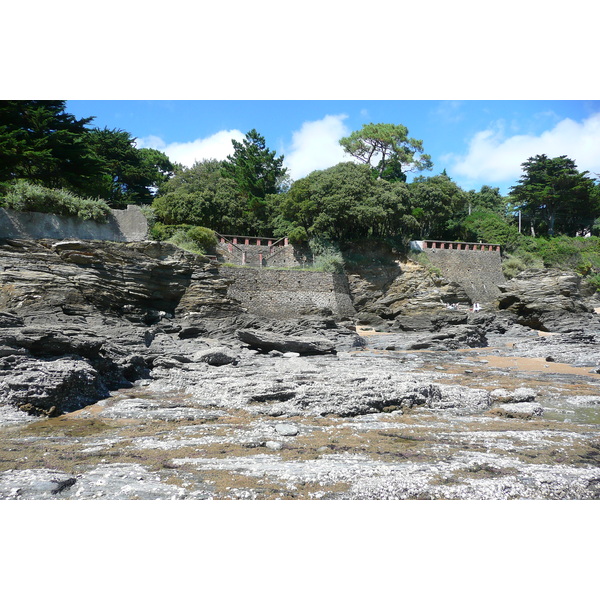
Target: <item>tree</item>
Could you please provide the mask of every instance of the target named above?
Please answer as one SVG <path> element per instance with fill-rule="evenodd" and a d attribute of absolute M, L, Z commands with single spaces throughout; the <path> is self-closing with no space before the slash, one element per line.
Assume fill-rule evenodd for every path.
<path fill-rule="evenodd" d="M 491 187 L 483 184 L 479 192 L 471 189 L 467 194 L 467 198 L 470 214 L 476 211 L 484 211 L 493 212 L 501 215 L 505 215 L 507 211 L 507 200 L 501 195 L 498 187 Z"/>
<path fill-rule="evenodd" d="M 384 178 L 405 181 L 405 173 L 409 171 L 419 171 L 432 168 L 431 157 L 423 152 L 423 146 L 422 141 L 408 137 L 408 129 L 402 124 L 397 125 L 380 123 L 376 124 L 371 123 L 365 125 L 358 131 L 353 132 L 350 136 L 342 138 L 339 143 L 347 153 L 374 169 L 378 179 Z"/>
<path fill-rule="evenodd" d="M 155 149 L 138 149 L 135 145 L 135 140 L 128 132 L 118 129 L 96 128 L 87 132 L 87 142 L 102 165 L 101 174 L 91 189 L 91 193 L 105 199 L 113 206 L 123 206 L 127 204 L 150 203 L 153 198 L 153 190 L 166 181 L 173 172 L 174 167 L 166 155 Z"/>
<path fill-rule="evenodd" d="M 185 224 L 203 226 L 222 233 L 246 233 L 250 236 L 254 233 L 250 224 L 245 221 L 245 202 L 238 190 L 234 180 L 223 175 L 223 162 L 212 159 L 196 163 L 191 167 L 177 166 L 175 175 L 161 186 L 152 206 L 159 221 L 170 225 Z"/>
<path fill-rule="evenodd" d="M 100 176 L 102 164 L 90 148 L 86 138 L 86 125 L 93 121 L 92 117 L 77 120 L 73 115 L 65 113 L 65 101 L 28 100 L 24 101 L 0 101 L 0 181 L 11 181 L 25 179 L 49 188 L 66 188 L 78 194 L 86 194 L 95 180 Z"/>
<path fill-rule="evenodd" d="M 556 233 L 575 235 L 579 232 L 592 226 L 595 218 L 600 214 L 598 203 L 595 199 L 593 179 L 587 177 L 588 171 L 579 172 L 574 161 L 563 155 L 552 159 L 543 154 L 531 157 L 521 165 L 524 171 L 517 185 L 510 187 L 510 194 L 515 210 L 520 210 L 524 219 L 529 220 L 533 236 L 537 231 L 552 236 Z"/>
<path fill-rule="evenodd" d="M 412 210 L 411 213 L 418 223 L 418 234 L 421 239 L 453 239 L 458 232 L 462 219 L 466 216 L 467 198 L 466 193 L 446 176 L 441 175 L 427 178 L 420 177 L 408 185 Z"/>
<path fill-rule="evenodd" d="M 223 166 L 226 175 L 232 177 L 236 182 L 240 190 L 245 196 L 263 199 L 269 194 L 273 194 L 279 191 L 278 185 L 281 179 L 285 177 L 287 169 L 283 167 L 284 156 L 275 159 L 276 152 L 269 150 L 266 146 L 265 138 L 253 129 L 246 134 L 245 138 L 241 143 L 232 139 L 234 150 L 233 155 L 228 156 Z"/>
<path fill-rule="evenodd" d="M 314 171 L 306 177 L 294 182 L 289 191 L 278 198 L 277 213 L 274 223 L 276 233 L 282 235 L 295 231 L 304 231 L 308 236 L 325 238 L 337 242 L 350 239 L 393 236 L 399 234 L 406 225 L 404 218 L 408 216 L 408 191 L 405 183 L 374 180 L 367 165 L 346 162 L 322 171 Z"/>
<path fill-rule="evenodd" d="M 518 247 L 522 239 L 517 227 L 508 223 L 503 217 L 496 212 L 483 209 L 479 209 L 474 211 L 463 220 L 462 225 L 462 232 L 461 239 L 469 241 L 500 244 L 503 245 L 505 250 L 512 251 Z"/>

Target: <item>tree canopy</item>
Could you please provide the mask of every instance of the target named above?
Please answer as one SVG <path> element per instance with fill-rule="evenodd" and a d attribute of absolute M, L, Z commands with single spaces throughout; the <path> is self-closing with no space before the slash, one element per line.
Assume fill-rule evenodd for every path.
<path fill-rule="evenodd" d="M 334 245 L 348 240 L 393 238 L 405 241 L 415 238 L 496 242 L 510 249 L 538 244 L 540 238 L 600 233 L 600 186 L 565 155 L 551 158 L 543 154 L 530 157 L 522 166 L 523 174 L 505 198 L 497 187 L 483 185 L 479 191 L 461 189 L 445 172 L 428 178 L 418 174 L 407 184 L 407 173 L 432 169 L 431 157 L 423 152 L 423 142 L 409 137 L 406 126 L 372 122 L 338 141 L 354 162 L 342 162 L 290 182 L 283 156 L 268 148 L 264 137 L 252 128 L 241 142 L 232 139 L 233 152 L 224 160 L 204 160 L 189 167 L 172 163 L 162 151 L 138 147 L 131 133 L 118 129 L 90 127 L 93 117 L 78 119 L 65 111 L 65 101 L 21 101 L 0 101 L 0 206 L 22 210 L 46 211 L 102 219 L 111 207 L 152 202 L 157 223 L 155 231 L 167 240 L 179 229 L 206 240 L 214 239 L 202 227 L 225 234 L 260 236 L 289 236 L 293 241 Z M 515 225 L 518 210 L 533 236 L 523 235 Z"/>
<path fill-rule="evenodd" d="M 122 130 L 92 129 L 88 127 L 95 117 L 78 119 L 65 111 L 65 101 L 26 100 L 22 101 L 0 101 L 0 182 L 16 182 L 21 179 L 52 189 L 64 189 L 82 196 L 89 196 L 105 200 L 112 206 L 121 206 L 128 203 L 146 203 L 151 201 L 155 188 L 172 174 L 173 166 L 165 154 L 157 150 L 137 148 L 130 134 Z"/>
<path fill-rule="evenodd" d="M 90 189 L 91 194 L 105 199 L 113 206 L 122 206 L 127 204 L 148 203 L 153 199 L 153 189 L 168 180 L 169 176 L 173 174 L 174 166 L 165 154 L 155 149 L 137 148 L 133 137 L 127 132 L 119 129 L 95 128 L 87 133 L 87 143 L 101 163 L 101 176 L 96 179 L 95 186 Z"/>
<path fill-rule="evenodd" d="M 394 236 L 408 214 L 408 193 L 406 185 L 400 182 L 377 181 L 371 178 L 369 166 L 346 162 L 322 171 L 316 171 L 304 178 L 293 183 L 289 191 L 283 195 L 278 206 L 279 216 L 276 222 L 278 232 L 282 234 L 286 229 L 303 228 L 310 237 L 319 236 L 334 240 L 374 236 Z"/>
<path fill-rule="evenodd" d="M 524 219 L 529 222 L 532 234 L 541 233 L 552 236 L 556 233 L 574 235 L 592 227 L 594 221 L 600 214 L 600 207 L 598 203 L 593 180 L 587 176 L 587 171 L 579 172 L 574 161 L 564 155 L 552 158 L 542 154 L 530 158 L 521 165 L 524 172 L 517 185 L 511 187 L 510 194 L 515 210 L 521 211 Z"/>
<path fill-rule="evenodd" d="M 0 181 L 14 181 L 22 179 L 51 188 L 67 188 L 76 193 L 85 193 L 97 178 L 101 176 L 102 163 L 90 147 L 86 140 L 87 131 L 86 127 L 94 118 L 77 119 L 65 111 L 65 101 L 30 100 L 26 101 L 0 101 Z"/>
<path fill-rule="evenodd" d="M 409 171 L 420 171 L 432 168 L 431 157 L 423 152 L 423 141 L 408 137 L 408 129 L 403 125 L 380 123 L 376 124 L 370 123 L 339 141 L 345 152 L 373 168 L 377 175 L 378 179 L 392 179 L 406 181 L 405 173 Z"/>

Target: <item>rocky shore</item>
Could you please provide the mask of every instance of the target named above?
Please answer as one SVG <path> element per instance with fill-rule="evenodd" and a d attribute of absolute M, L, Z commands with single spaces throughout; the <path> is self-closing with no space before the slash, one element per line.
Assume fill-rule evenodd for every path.
<path fill-rule="evenodd" d="M 354 274 L 349 281 L 357 316 L 351 319 L 322 314 L 282 320 L 250 315 L 227 295 L 228 282 L 214 262 L 156 241 L 121 244 L 104 242 L 3 240 L 0 245 L 0 499 L 272 499 L 595 499 L 600 497 L 600 318 L 575 273 L 528 271 L 502 286 L 497 302 L 474 314 L 467 309 L 469 298 L 460 287 L 410 262 L 377 283 Z"/>

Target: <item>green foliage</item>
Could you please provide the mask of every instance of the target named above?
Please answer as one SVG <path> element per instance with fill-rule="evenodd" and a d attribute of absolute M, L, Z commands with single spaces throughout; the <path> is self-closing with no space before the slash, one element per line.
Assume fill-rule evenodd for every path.
<path fill-rule="evenodd" d="M 94 128 L 87 133 L 87 143 L 101 163 L 101 176 L 96 181 L 91 191 L 106 200 L 111 206 L 120 207 L 130 204 L 150 203 L 153 198 L 152 189 L 165 182 L 173 173 L 174 167 L 164 153 L 154 149 L 138 149 L 132 136 L 126 131 L 106 128 L 102 129 Z"/>
<path fill-rule="evenodd" d="M 551 159 L 543 154 L 530 158 L 522 164 L 524 172 L 517 185 L 511 187 L 511 198 L 515 211 L 520 210 L 524 221 L 528 222 L 533 232 L 544 235 L 565 234 L 573 236 L 580 232 L 590 228 L 600 213 L 600 202 L 595 190 L 593 180 L 587 177 L 587 171 L 579 172 L 574 162 L 565 155 Z"/>
<path fill-rule="evenodd" d="M 519 233 L 518 228 L 508 223 L 498 213 L 484 210 L 480 210 L 465 217 L 462 223 L 462 228 L 463 232 L 461 237 L 464 241 L 468 241 L 501 244 L 506 251 L 510 252 L 517 248 L 520 244 L 523 236 Z"/>
<path fill-rule="evenodd" d="M 467 197 L 464 191 L 445 175 L 439 175 L 427 178 L 419 177 L 408 185 L 410 196 L 411 212 L 416 224 L 415 233 L 422 239 L 452 239 L 457 235 L 467 210 Z"/>
<path fill-rule="evenodd" d="M 291 230 L 288 235 L 289 242 L 292 244 L 300 244 L 306 242 L 308 239 L 308 234 L 304 227 L 299 226 Z"/>
<path fill-rule="evenodd" d="M 285 185 L 287 169 L 283 167 L 284 156 L 275 157 L 276 153 L 267 148 L 265 139 L 253 128 L 241 143 L 235 140 L 231 140 L 235 151 L 223 163 L 223 174 L 234 181 L 236 191 L 241 197 L 243 201 L 243 216 L 247 226 L 245 230 L 250 235 L 266 235 L 270 232 L 269 225 L 272 197 L 281 191 L 280 186 Z"/>
<path fill-rule="evenodd" d="M 215 248 L 218 242 L 217 236 L 214 231 L 205 227 L 195 226 L 187 230 L 186 234 L 188 238 L 204 251 L 209 251 Z"/>
<path fill-rule="evenodd" d="M 513 255 L 507 255 L 502 262 L 502 271 L 506 278 L 511 279 L 523 271 L 529 269 L 539 269 L 544 267 L 542 260 L 534 254 L 522 249 L 518 249 Z"/>
<path fill-rule="evenodd" d="M 178 231 L 181 229 L 187 230 L 192 226 L 188 225 L 169 225 L 159 222 L 155 222 L 150 228 L 149 233 L 152 240 L 159 241 L 166 241 L 174 235 Z"/>
<path fill-rule="evenodd" d="M 310 237 L 322 237 L 334 240 L 342 240 L 372 237 L 385 237 L 395 235 L 413 221 L 408 214 L 408 192 L 405 183 L 372 179 L 369 166 L 346 162 L 322 171 L 315 171 L 304 178 L 293 183 L 289 191 L 281 196 L 276 206 L 278 213 L 273 222 L 276 235 L 281 235 L 298 228 L 303 228 Z"/>
<path fill-rule="evenodd" d="M 180 228 L 175 231 L 171 237 L 165 241 L 187 251 L 195 254 L 204 255 L 204 250 L 193 240 L 189 237 L 188 233 L 189 229 Z"/>
<path fill-rule="evenodd" d="M 184 223 L 207 227 L 215 231 L 230 233 L 244 233 L 248 235 L 261 235 L 255 231 L 262 227 L 246 210 L 246 203 L 237 189 L 235 181 L 223 174 L 223 162 L 215 160 L 205 160 L 195 163 L 191 168 L 180 167 L 169 181 L 161 185 L 157 196 L 154 200 L 152 206 L 159 221 L 169 225 L 175 225 Z"/>
<path fill-rule="evenodd" d="M 86 140 L 86 126 L 93 118 L 79 119 L 65 112 L 65 101 L 32 100 L 28 101 L 10 101 L 0 101 L 0 181 L 11 181 L 24 179 L 48 188 L 64 188 L 80 195 L 94 195 L 89 192 L 90 186 L 101 174 L 102 163 L 95 155 Z"/>
<path fill-rule="evenodd" d="M 483 185 L 478 193 L 471 189 L 467 194 L 467 202 L 471 213 L 481 211 L 495 213 L 502 216 L 506 216 L 508 209 L 508 200 L 499 193 L 499 188 Z"/>
<path fill-rule="evenodd" d="M 63 189 L 51 189 L 25 181 L 18 181 L 10 187 L 1 202 L 3 207 L 20 211 L 49 213 L 80 218 L 86 220 L 94 220 L 98 222 L 106 222 L 107 217 L 110 213 L 110 208 L 105 202 L 99 199 L 83 198 Z"/>
<path fill-rule="evenodd" d="M 587 279 L 587 281 L 592 288 L 596 292 L 600 292 L 600 274 L 594 274 Z"/>
<path fill-rule="evenodd" d="M 409 258 L 416 262 L 427 269 L 431 275 L 435 275 L 441 278 L 442 272 L 438 267 L 435 267 L 429 258 L 424 252 L 409 251 Z"/>
<path fill-rule="evenodd" d="M 313 262 L 312 266 L 313 270 L 329 272 L 343 272 L 345 264 L 343 256 L 338 244 L 321 237 L 315 237 L 308 242 L 313 255 Z"/>
<path fill-rule="evenodd" d="M 163 153 L 157 150 L 136 148 L 134 139 L 125 131 L 87 128 L 93 117 L 78 120 L 72 115 L 65 113 L 65 101 L 0 101 L 0 181 L 13 181 L 22 179 L 54 189 L 68 190 L 80 196 L 102 198 L 115 208 L 128 204 L 151 202 L 155 188 L 172 175 L 174 167 Z"/>
<path fill-rule="evenodd" d="M 422 141 L 408 137 L 408 129 L 403 125 L 399 125 L 380 123 L 376 124 L 370 123 L 365 125 L 358 131 L 353 132 L 350 136 L 342 138 L 339 143 L 347 153 L 373 168 L 376 172 L 379 179 L 384 178 L 395 180 L 405 181 L 404 172 L 409 171 L 418 171 L 432 168 L 431 156 L 424 154 Z"/>
<path fill-rule="evenodd" d="M 551 238 L 535 238 L 522 236 L 522 241 L 518 248 L 503 261 L 503 269 L 507 277 L 512 277 L 522 270 L 529 268 L 553 268 L 577 271 L 582 276 L 593 279 L 600 271 L 600 237 L 575 237 L 559 236 Z"/>
<path fill-rule="evenodd" d="M 205 227 L 194 226 L 187 224 L 167 225 L 157 221 L 150 230 L 150 234 L 151 238 L 157 241 L 164 241 L 170 243 L 188 251 L 198 254 L 204 254 L 213 250 L 218 242 L 215 232 Z"/>

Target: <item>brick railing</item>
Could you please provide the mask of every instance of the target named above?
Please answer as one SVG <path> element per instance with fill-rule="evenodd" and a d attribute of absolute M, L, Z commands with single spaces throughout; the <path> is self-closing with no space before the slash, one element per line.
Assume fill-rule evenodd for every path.
<path fill-rule="evenodd" d="M 464 242 L 456 242 L 433 240 L 421 240 L 423 241 L 414 242 L 422 249 L 440 249 L 463 250 L 486 251 L 490 251 L 501 252 L 501 246 L 497 244 Z"/>

